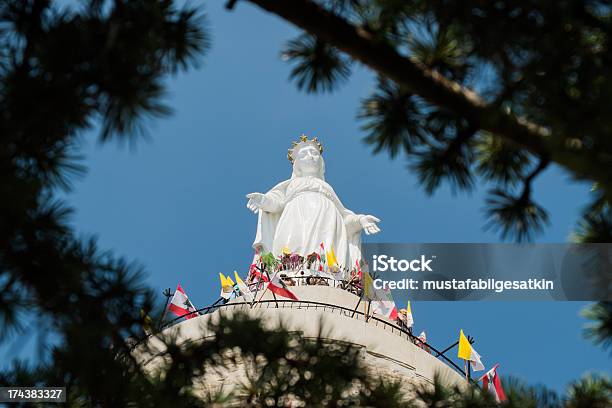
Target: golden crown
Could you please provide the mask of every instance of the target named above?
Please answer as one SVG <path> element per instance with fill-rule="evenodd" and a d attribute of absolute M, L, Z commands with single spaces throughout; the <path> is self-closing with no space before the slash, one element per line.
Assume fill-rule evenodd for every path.
<path fill-rule="evenodd" d="M 304 145 L 311 145 L 318 149 L 319 153 L 323 153 L 323 148 L 322 144 L 318 141 L 317 136 L 309 140 L 305 134 L 300 135 L 300 141 L 292 141 L 292 146 L 288 150 L 287 158 L 292 164 L 294 161 L 293 154 L 296 147 Z"/>

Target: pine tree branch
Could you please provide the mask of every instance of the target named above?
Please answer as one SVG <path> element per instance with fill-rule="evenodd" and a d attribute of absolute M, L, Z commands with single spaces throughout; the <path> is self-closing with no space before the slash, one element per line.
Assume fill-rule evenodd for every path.
<path fill-rule="evenodd" d="M 288 21 L 304 30 L 321 38 L 377 72 L 410 89 L 433 104 L 450 110 L 464 117 L 481 129 L 508 140 L 540 157 L 546 157 L 570 171 L 577 177 L 599 181 L 608 192 L 612 191 L 612 177 L 606 170 L 610 164 L 604 155 L 594 155 L 582 149 L 570 149 L 564 145 L 562 137 L 551 137 L 551 132 L 546 128 L 506 112 L 499 106 L 488 104 L 476 93 L 447 78 L 441 74 L 401 55 L 393 46 L 376 38 L 364 29 L 353 25 L 343 18 L 325 9 L 311 0 L 247 0 L 259 7 Z"/>
<path fill-rule="evenodd" d="M 542 158 L 539 163 L 537 167 L 524 179 L 524 186 L 523 191 L 521 195 L 521 200 L 527 201 L 529 198 L 531 193 L 531 189 L 532 183 L 536 176 L 538 176 L 541 172 L 545 170 L 549 163 L 549 160 L 546 158 Z"/>

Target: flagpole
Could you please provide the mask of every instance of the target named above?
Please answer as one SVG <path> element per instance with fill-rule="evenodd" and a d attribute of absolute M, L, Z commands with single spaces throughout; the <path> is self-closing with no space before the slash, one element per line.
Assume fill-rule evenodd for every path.
<path fill-rule="evenodd" d="M 368 297 L 366 287 L 367 283 L 366 278 L 365 280 L 366 276 L 365 273 L 359 280 L 361 284 L 360 301 L 364 296 Z M 366 309 L 366 304 L 364 301 L 364 322 L 368 322 L 369 305 L 371 301 L 372 300 L 368 299 L 367 307 Z"/>
<path fill-rule="evenodd" d="M 369 315 L 371 303 L 371 300 L 369 300 L 367 305 L 366 320 L 365 319 L 366 323 L 369 319 Z"/>
<path fill-rule="evenodd" d="M 212 307 L 216 306 L 219 302 L 225 300 L 222 297 L 220 298 L 211 305 L 211 307 Z"/>
<path fill-rule="evenodd" d="M 467 373 L 466 371 L 467 380 L 468 384 L 469 384 L 471 376 L 471 365 L 469 362 L 467 365 Z M 470 336 L 467 336 L 468 340 L 471 346 L 475 341 L 474 338 Z"/>
<path fill-rule="evenodd" d="M 269 273 L 266 268 L 266 270 L 265 271 L 269 279 L 269 283 L 266 289 L 266 291 L 271 283 L 272 285 L 272 279 L 269 274 Z M 274 291 L 271 291 L 273 295 L 273 297 L 275 301 L 276 308 L 279 308 L 278 302 L 275 294 Z M 276 271 L 275 276 L 277 275 L 279 271 Z M 264 293 L 265 295 L 265 290 Z M 262 296 L 263 298 L 263 293 Z M 260 300 L 261 302 L 261 297 Z"/>
<path fill-rule="evenodd" d="M 165 297 L 166 295 L 166 300 L 163 313 L 158 323 L 158 329 L 160 328 L 163 321 L 166 315 L 167 311 L 168 304 L 172 295 L 171 288 L 167 288 L 162 292 Z"/>
<path fill-rule="evenodd" d="M 259 248 L 254 256 L 253 262 L 250 269 L 249 270 L 249 279 L 251 276 L 251 274 L 253 266 L 259 271 L 259 275 L 260 275 L 256 284 L 256 288 L 255 293 L 253 297 L 253 301 L 251 303 L 251 308 L 255 305 L 256 301 L 256 297 L 259 289 L 259 287 L 263 280 L 262 270 L 260 267 L 256 266 L 256 261 L 255 259 L 259 253 Z M 261 260 L 261 254 L 260 257 L 260 264 L 262 263 Z M 249 280 L 248 278 L 247 281 Z"/>
<path fill-rule="evenodd" d="M 262 294 L 260 298 L 257 302 L 257 303 L 260 302 L 267 291 L 270 283 L 271 283 L 273 278 L 271 278 L 264 266 L 263 271 L 261 268 L 260 270 L 262 274 L 264 270 L 265 271 L 267 275 L 269 280 L 268 284 Z M 274 299 L 276 303 L 276 307 L 278 308 L 278 302 L 275 295 L 273 291 L 272 291 Z M 275 275 L 274 276 L 275 278 L 276 274 L 280 271 L 276 271 Z"/>
<path fill-rule="evenodd" d="M 266 292 L 267 292 L 268 286 L 266 286 L 259 299 L 260 300 L 256 300 L 256 297 L 257 291 L 254 297 L 254 301 L 252 307 L 257 303 L 259 303 L 262 299 Z M 263 281 L 263 269 L 260 269 L 261 276 L 260 281 L 258 281 L 258 285 L 259 287 L 259 282 L 261 282 Z M 258 286 L 257 289 L 258 291 Z M 268 275 L 269 277 L 269 274 Z M 265 281 L 264 282 L 265 284 Z"/>
<path fill-rule="evenodd" d="M 261 279 L 256 283 L 256 289 L 253 297 L 253 301 L 251 302 L 251 306 L 250 306 L 252 309 L 256 302 L 256 298 L 258 291 Z"/>
<path fill-rule="evenodd" d="M 260 268 L 259 268 L 256 266 L 255 268 L 259 270 L 260 273 L 260 277 L 256 283 L 256 289 L 253 297 L 253 301 L 251 303 L 251 308 L 255 305 L 256 301 L 256 297 L 259 289 L 260 283 L 264 280 L 260 278 L 262 276 Z"/>
<path fill-rule="evenodd" d="M 467 378 L 468 384 L 469 384 L 471 377 L 471 364 L 468 363 L 467 366 Z"/>
<path fill-rule="evenodd" d="M 353 311 L 353 315 L 352 313 L 351 317 L 354 317 L 355 314 L 361 301 L 361 296 L 360 296 L 354 310 Z"/>

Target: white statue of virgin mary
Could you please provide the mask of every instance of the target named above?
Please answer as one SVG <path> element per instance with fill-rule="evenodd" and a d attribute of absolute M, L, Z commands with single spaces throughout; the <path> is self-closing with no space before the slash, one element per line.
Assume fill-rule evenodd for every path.
<path fill-rule="evenodd" d="M 306 256 L 314 252 L 321 253 L 320 247 L 322 243 L 326 251 L 333 250 L 339 266 L 351 269 L 361 258 L 360 243 L 360 234 L 362 230 L 367 234 L 374 234 L 380 231 L 376 223 L 381 221 L 374 216 L 356 214 L 345 208 L 331 186 L 324 179 L 325 168 L 322 153 L 323 147 L 316 138 L 310 140 L 302 134 L 299 142 L 293 142 L 293 146 L 289 149 L 288 158 L 293 165 L 293 172 L 291 178 L 278 184 L 266 193 L 251 193 L 247 195 L 248 200 L 247 207 L 258 215 L 257 233 L 252 247 L 262 252 L 271 252 L 277 256 L 282 254 L 285 247 L 294 253 Z"/>

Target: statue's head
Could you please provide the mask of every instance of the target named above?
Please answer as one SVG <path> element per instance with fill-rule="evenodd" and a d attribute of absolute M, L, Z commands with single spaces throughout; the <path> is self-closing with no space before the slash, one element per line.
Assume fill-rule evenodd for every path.
<path fill-rule="evenodd" d="M 293 176 L 301 177 L 302 176 L 312 176 L 324 179 L 324 161 L 322 155 L 323 148 L 319 141 L 315 138 L 308 140 L 307 136 L 303 135 L 300 138 L 300 142 L 293 142 L 292 148 L 290 148 L 287 156 L 289 160 L 293 165 Z"/>

